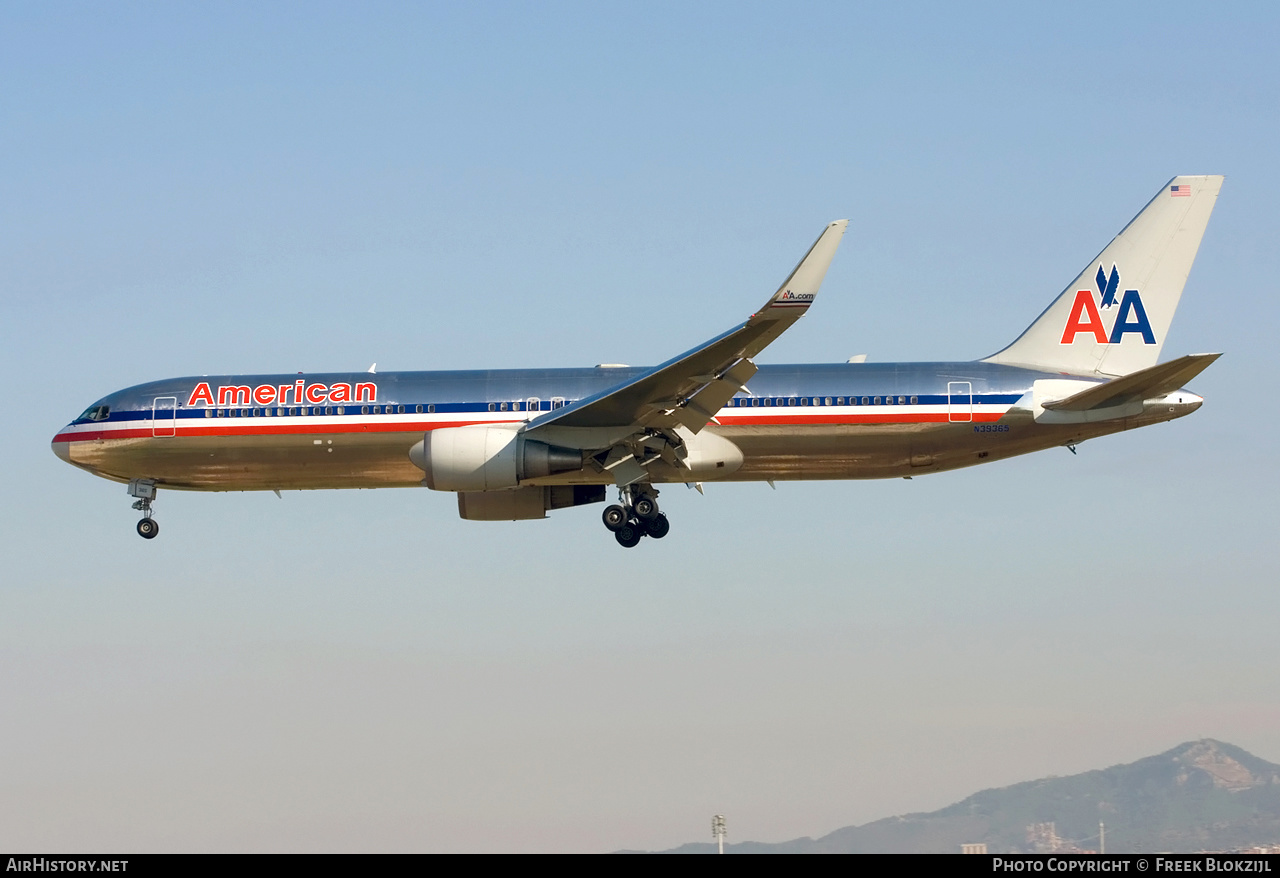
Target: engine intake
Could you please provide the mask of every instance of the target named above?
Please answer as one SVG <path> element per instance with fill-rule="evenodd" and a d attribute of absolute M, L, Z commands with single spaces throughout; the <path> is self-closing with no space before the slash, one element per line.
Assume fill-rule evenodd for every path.
<path fill-rule="evenodd" d="M 581 469 L 584 464 L 582 450 L 566 448 L 524 438 L 516 425 L 470 425 L 429 431 L 409 452 L 410 460 L 425 473 L 424 482 L 430 489 L 444 491 L 485 491 L 512 488 L 527 480 Z"/>

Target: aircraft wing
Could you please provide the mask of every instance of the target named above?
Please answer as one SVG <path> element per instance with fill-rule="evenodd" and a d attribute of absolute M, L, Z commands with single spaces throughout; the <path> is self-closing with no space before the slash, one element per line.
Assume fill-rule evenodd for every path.
<path fill-rule="evenodd" d="M 531 420 L 524 430 L 528 436 L 550 428 L 632 428 L 627 432 L 638 433 L 649 429 L 664 430 L 681 426 L 697 434 L 720 408 L 742 388 L 758 369 L 751 360 L 803 315 L 812 304 L 849 221 L 841 220 L 830 223 L 778 290 L 760 310 L 743 323 L 693 349 L 663 363 L 629 381 Z"/>

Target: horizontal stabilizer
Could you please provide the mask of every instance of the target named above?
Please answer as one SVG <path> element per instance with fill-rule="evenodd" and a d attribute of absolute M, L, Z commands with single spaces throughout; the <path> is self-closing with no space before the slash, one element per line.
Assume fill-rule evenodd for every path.
<path fill-rule="evenodd" d="M 1061 400 L 1043 403 L 1043 409 L 1065 412 L 1081 412 L 1122 405 L 1126 403 L 1159 397 L 1181 388 L 1220 357 L 1220 353 L 1187 355 L 1167 363 L 1156 365 L 1095 386 Z"/>

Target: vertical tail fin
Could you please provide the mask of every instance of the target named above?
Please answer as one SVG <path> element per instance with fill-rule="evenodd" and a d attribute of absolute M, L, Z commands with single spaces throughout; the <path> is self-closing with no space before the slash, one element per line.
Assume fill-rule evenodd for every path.
<path fill-rule="evenodd" d="M 1015 342 L 984 361 L 1074 374 L 1122 376 L 1156 364 L 1223 180 L 1222 176 L 1175 176 L 1141 211 Z"/>

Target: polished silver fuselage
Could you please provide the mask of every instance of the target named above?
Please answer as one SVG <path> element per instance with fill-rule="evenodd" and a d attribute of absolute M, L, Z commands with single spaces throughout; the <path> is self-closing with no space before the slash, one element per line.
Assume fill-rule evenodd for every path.
<path fill-rule="evenodd" d="M 89 409 L 108 409 L 105 418 L 79 418 L 57 433 L 52 444 L 58 456 L 99 476 L 119 481 L 148 479 L 165 488 L 212 491 L 400 487 L 420 486 L 424 473 L 410 461 L 409 450 L 429 430 L 470 424 L 522 422 L 634 378 L 646 370 L 619 367 L 580 369 L 188 377 L 149 383 L 111 394 Z M 706 429 L 739 447 L 744 462 L 723 481 L 881 478 L 910 476 L 988 462 L 1181 417 L 1199 407 L 1202 399 L 1186 391 L 1145 403 L 1137 413 L 1093 423 L 1045 423 L 1038 420 L 1032 392 L 1037 380 L 1059 380 L 1061 375 L 981 362 L 764 366 Z M 531 484 L 609 484 L 609 474 L 586 466 L 580 471 L 546 477 Z M 693 481 L 678 468 L 655 468 L 654 482 Z"/>

